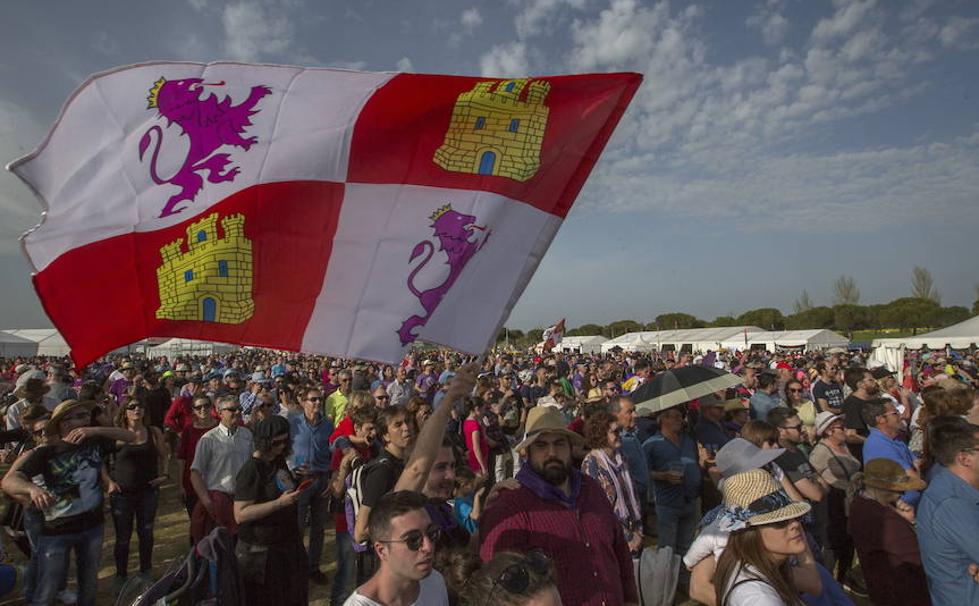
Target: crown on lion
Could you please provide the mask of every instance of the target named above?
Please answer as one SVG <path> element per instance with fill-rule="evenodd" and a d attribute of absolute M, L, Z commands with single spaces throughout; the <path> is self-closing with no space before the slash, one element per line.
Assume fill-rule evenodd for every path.
<path fill-rule="evenodd" d="M 158 99 L 159 91 L 165 83 L 166 79 L 162 77 L 157 81 L 155 82 L 153 87 L 150 89 L 149 94 L 147 98 L 148 102 L 148 106 L 147 109 L 155 108 L 158 107 Z"/>
<path fill-rule="evenodd" d="M 437 209 L 430 217 L 431 221 L 435 221 L 445 214 L 451 210 L 451 204 L 447 204 L 442 207 Z"/>

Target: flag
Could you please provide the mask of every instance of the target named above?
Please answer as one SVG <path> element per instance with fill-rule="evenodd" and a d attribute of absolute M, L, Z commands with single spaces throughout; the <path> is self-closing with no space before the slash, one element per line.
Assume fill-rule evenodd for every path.
<path fill-rule="evenodd" d="M 560 321 L 544 330 L 542 336 L 542 352 L 549 352 L 562 342 L 565 329 L 565 319 L 561 319 Z"/>
<path fill-rule="evenodd" d="M 74 362 L 81 367 L 112 349 L 149 337 L 182 337 L 394 362 L 418 339 L 472 353 L 484 352 L 526 286 L 642 79 L 632 73 L 499 79 L 219 63 L 206 64 L 157 62 L 118 68 L 91 77 L 72 94 L 48 136 L 36 151 L 8 166 L 37 194 L 45 211 L 40 224 L 21 239 L 34 271 L 33 282 L 44 308 L 71 347 Z"/>

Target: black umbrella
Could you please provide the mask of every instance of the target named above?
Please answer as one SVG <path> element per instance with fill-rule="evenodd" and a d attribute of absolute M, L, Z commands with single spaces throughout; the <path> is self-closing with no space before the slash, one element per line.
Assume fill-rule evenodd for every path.
<path fill-rule="evenodd" d="M 744 379 L 734 374 L 717 368 L 691 365 L 657 374 L 651 381 L 642 385 L 630 394 L 638 410 L 648 412 L 657 412 L 741 384 Z"/>

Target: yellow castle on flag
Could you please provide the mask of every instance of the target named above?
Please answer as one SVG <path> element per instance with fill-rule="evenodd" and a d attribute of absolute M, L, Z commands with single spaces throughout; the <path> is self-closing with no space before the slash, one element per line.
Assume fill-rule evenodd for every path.
<path fill-rule="evenodd" d="M 543 103 L 550 89 L 549 83 L 538 80 L 531 82 L 525 78 L 498 82 L 478 82 L 471 91 L 461 93 L 457 99 L 443 144 L 436 151 L 432 161 L 447 171 L 507 177 L 519 181 L 527 181 L 539 170 L 541 146 L 550 110 Z"/>
<path fill-rule="evenodd" d="M 217 230 L 218 214 L 213 213 L 191 224 L 186 231 L 187 252 L 182 251 L 184 238 L 165 244 L 160 250 L 163 262 L 156 270 L 161 304 L 155 315 L 159 319 L 203 321 L 235 324 L 243 322 L 251 317 L 254 311 L 254 302 L 252 298 L 252 242 L 245 237 L 244 230 L 245 217 L 240 214 L 229 215 L 220 221 L 224 237 L 219 239 Z"/>

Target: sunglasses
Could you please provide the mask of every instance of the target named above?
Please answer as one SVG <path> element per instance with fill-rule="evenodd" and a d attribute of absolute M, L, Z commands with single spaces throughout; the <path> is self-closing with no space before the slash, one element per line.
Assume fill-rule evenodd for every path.
<path fill-rule="evenodd" d="M 391 398 L 388 396 L 377 396 L 376 399 L 379 400 L 388 400 Z"/>
<path fill-rule="evenodd" d="M 288 443 L 291 440 L 287 437 L 282 437 L 284 438 L 276 438 L 271 440 L 271 444 L 274 446 L 280 446 Z"/>
<path fill-rule="evenodd" d="M 791 388 L 787 390 L 792 393 L 800 393 L 804 390 L 800 389 L 791 389 Z"/>
<path fill-rule="evenodd" d="M 137 404 L 130 404 L 125 407 L 127 411 L 132 411 L 141 409 L 141 406 Z"/>
<path fill-rule="evenodd" d="M 211 409 L 213 407 L 209 404 L 204 405 L 194 406 L 193 405 L 193 410 L 198 411 L 202 411 Z"/>
<path fill-rule="evenodd" d="M 782 427 L 782 429 L 787 430 L 800 430 L 803 426 L 802 422 L 798 424 L 794 425 L 787 425 Z"/>
<path fill-rule="evenodd" d="M 321 397 L 310 397 L 306 399 L 311 402 L 322 402 L 323 398 Z"/>
<path fill-rule="evenodd" d="M 550 571 L 551 563 L 549 558 L 541 551 L 536 549 L 527 553 L 522 562 L 507 567 L 494 582 L 488 595 L 485 604 L 491 603 L 491 599 L 497 587 L 502 586 L 508 593 L 520 595 L 525 593 L 529 588 L 531 579 L 531 573 L 541 576 L 548 576 Z"/>
<path fill-rule="evenodd" d="M 242 410 L 240 406 L 233 406 L 235 407 L 231 407 L 223 408 L 222 411 L 225 411 L 234 413 L 238 413 Z"/>
<path fill-rule="evenodd" d="M 431 525 L 423 532 L 420 530 L 412 530 L 405 534 L 402 539 L 382 540 L 376 541 L 382 543 L 404 543 L 407 548 L 412 551 L 418 551 L 422 546 L 424 538 L 427 537 L 434 545 L 441 539 L 442 533 L 441 529 L 435 525 Z"/>

